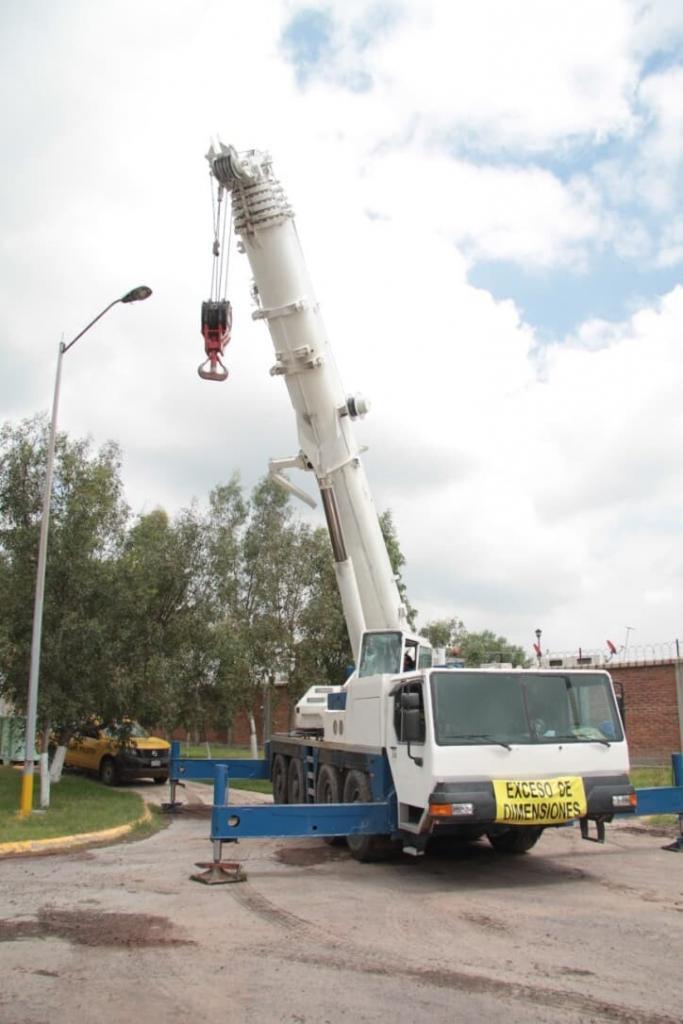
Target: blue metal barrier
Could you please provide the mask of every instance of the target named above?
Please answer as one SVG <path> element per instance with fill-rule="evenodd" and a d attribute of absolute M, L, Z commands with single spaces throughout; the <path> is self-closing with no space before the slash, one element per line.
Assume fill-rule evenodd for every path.
<path fill-rule="evenodd" d="M 227 765 L 217 765 L 215 769 L 211 840 L 223 842 L 249 837 L 307 837 L 312 835 L 322 837 L 346 836 L 353 834 L 376 835 L 389 833 L 392 829 L 390 804 L 385 802 L 334 804 L 267 804 L 259 806 L 229 806 L 229 773 Z"/>
<path fill-rule="evenodd" d="M 637 800 L 636 814 L 644 816 L 655 814 L 674 814 L 683 815 L 683 755 L 679 753 L 671 754 L 673 785 L 668 787 L 654 787 L 640 788 L 636 790 Z"/>
<path fill-rule="evenodd" d="M 683 753 L 671 754 L 673 786 L 667 787 L 655 787 L 636 789 L 637 805 L 636 814 L 641 815 L 664 814 L 677 814 L 679 818 L 679 834 L 672 843 L 663 848 L 673 852 L 683 852 Z"/>

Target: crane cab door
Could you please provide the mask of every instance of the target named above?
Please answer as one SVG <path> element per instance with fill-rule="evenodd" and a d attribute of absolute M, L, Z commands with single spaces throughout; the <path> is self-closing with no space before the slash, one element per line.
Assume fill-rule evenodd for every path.
<path fill-rule="evenodd" d="M 389 706 L 390 720 L 387 724 L 387 742 L 389 759 L 398 801 L 399 815 L 399 827 L 416 832 L 423 814 L 425 802 L 425 780 L 428 769 L 425 765 L 426 739 L 426 724 L 424 690 L 424 682 L 422 678 L 405 679 L 397 684 L 392 691 Z"/>

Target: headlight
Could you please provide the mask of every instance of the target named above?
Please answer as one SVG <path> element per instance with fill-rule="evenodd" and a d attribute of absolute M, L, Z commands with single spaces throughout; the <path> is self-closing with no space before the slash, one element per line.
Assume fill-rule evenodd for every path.
<path fill-rule="evenodd" d="M 613 795 L 612 800 L 613 807 L 618 808 L 628 808 L 637 806 L 637 797 L 635 793 L 630 794 Z"/>
<path fill-rule="evenodd" d="M 472 816 L 474 813 L 474 804 L 470 802 L 461 802 L 463 803 L 435 804 L 430 804 L 429 810 L 432 817 L 449 817 Z"/>

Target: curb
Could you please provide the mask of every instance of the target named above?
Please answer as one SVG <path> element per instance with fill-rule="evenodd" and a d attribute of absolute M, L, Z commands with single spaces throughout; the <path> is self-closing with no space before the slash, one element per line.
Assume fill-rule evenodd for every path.
<path fill-rule="evenodd" d="M 0 857 L 26 853 L 51 852 L 74 849 L 88 844 L 112 841 L 121 838 L 129 833 L 137 826 L 151 820 L 150 808 L 145 804 L 143 815 L 132 822 L 100 831 L 46 839 L 27 840 L 0 844 Z"/>

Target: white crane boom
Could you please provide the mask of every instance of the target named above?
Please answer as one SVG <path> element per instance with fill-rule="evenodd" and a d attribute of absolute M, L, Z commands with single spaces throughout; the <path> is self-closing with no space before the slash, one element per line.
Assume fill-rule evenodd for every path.
<path fill-rule="evenodd" d="M 283 483 L 279 470 L 290 466 L 313 471 L 319 487 L 333 549 L 337 579 L 353 652 L 358 663 L 362 633 L 366 630 L 406 630 L 406 617 L 362 463 L 352 420 L 367 409 L 361 399 L 348 398 L 343 389 L 308 273 L 296 230 L 293 213 L 281 184 L 273 174 L 270 155 L 256 150 L 239 155 L 236 149 L 219 144 L 218 151 L 212 147 L 207 157 L 218 184 L 231 193 L 234 225 L 248 258 L 254 278 L 254 296 L 259 307 L 251 316 L 267 322 L 277 358 L 270 374 L 284 376 L 296 418 L 301 453 L 295 458 L 271 461 L 272 474 Z M 305 498 L 300 490 L 289 484 L 291 490 Z"/>

